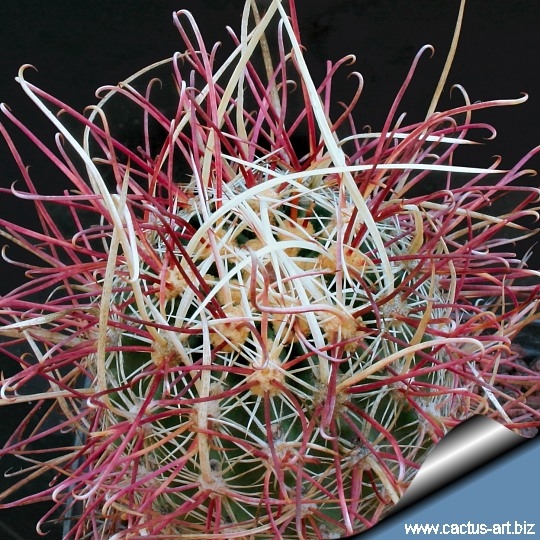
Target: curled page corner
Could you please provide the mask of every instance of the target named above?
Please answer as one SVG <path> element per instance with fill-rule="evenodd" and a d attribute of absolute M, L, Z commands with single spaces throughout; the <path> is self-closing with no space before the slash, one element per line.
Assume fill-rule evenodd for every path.
<path fill-rule="evenodd" d="M 434 448 L 429 454 L 405 493 L 387 517 L 392 516 L 445 486 L 452 483 L 476 469 L 486 464 L 528 440 L 493 420 L 479 415 L 470 418 L 452 429 Z"/>
<path fill-rule="evenodd" d="M 466 420 L 451 430 L 430 452 L 403 496 L 381 522 L 383 522 L 430 495 L 517 447 L 530 440 L 513 432 L 496 421 L 478 414 Z M 365 537 L 363 532 L 346 538 L 342 540 L 360 540 Z M 365 533 L 373 532 L 372 528 Z"/>

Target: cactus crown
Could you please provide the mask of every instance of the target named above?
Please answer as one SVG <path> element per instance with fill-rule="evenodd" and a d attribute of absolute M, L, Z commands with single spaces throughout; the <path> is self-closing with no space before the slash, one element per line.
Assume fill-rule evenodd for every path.
<path fill-rule="evenodd" d="M 56 152 L 47 148 L 3 106 L 3 112 L 32 139 L 74 184 L 74 191 L 54 198 L 69 215 L 76 234 L 66 235 L 50 216 L 48 199 L 38 195 L 5 128 L 0 128 L 19 164 L 43 226 L 40 234 L 1 220 L 1 235 L 38 254 L 44 264 L 30 267 L 30 283 L 1 298 L 3 350 L 22 365 L 21 373 L 3 382 L 2 402 L 36 401 L 45 417 L 60 413 L 63 420 L 52 430 L 26 423 L 10 438 L 3 452 L 17 453 L 29 462 L 34 475 L 55 470 L 53 485 L 27 501 L 48 497 L 72 514 L 66 537 L 242 539 L 337 538 L 371 526 L 401 497 L 429 449 L 454 425 L 475 414 L 485 414 L 515 429 L 540 425 L 540 415 L 508 391 L 510 383 L 499 375 L 499 367 L 516 361 L 508 347 L 514 335 L 536 315 L 540 287 L 521 283 L 522 277 L 539 278 L 511 254 L 501 252 L 501 229 L 509 228 L 523 238 L 531 233 L 515 221 L 532 213 L 539 190 L 511 187 L 528 156 L 509 171 L 453 165 L 453 154 L 473 127 L 473 110 L 521 102 L 515 99 L 471 104 L 463 91 L 464 105 L 436 113 L 437 91 L 426 120 L 406 127 L 393 117 L 424 48 L 420 51 L 380 133 L 357 133 L 352 115 L 362 84 L 337 120 L 331 121 L 331 82 L 348 58 L 330 67 L 326 78 L 316 87 L 303 60 L 293 2 L 288 15 L 279 1 L 273 0 L 263 16 L 247 1 L 240 36 L 232 36 L 237 47 L 218 69 L 190 14 L 181 10 L 173 18 L 186 44 L 186 52 L 146 69 L 116 87 L 104 88 L 104 99 L 84 117 L 19 76 L 22 87 L 59 130 L 84 166 L 71 159 L 59 137 Z M 145 148 L 131 149 L 115 136 L 105 110 L 121 98 L 141 109 Z M 169 117 L 152 102 L 154 79 L 138 91 L 138 83 L 165 65 L 174 76 L 177 104 Z M 41 463 L 31 444 L 63 429 L 78 433 L 78 443 L 57 449 L 57 456 Z M 503 216 L 488 215 L 483 208 L 512 189 L 524 194 L 512 212 Z M 445 173 L 445 188 L 427 195 L 414 195 L 413 188 L 434 172 Z M 53 111 L 59 107 L 86 127 L 78 142 Z M 47 391 L 27 397 L 20 391 L 32 377 L 47 380 Z M 277 18 L 278 56 L 272 60 L 264 35 Z M 291 140 L 302 131 L 309 141 L 309 152 L 298 157 Z M 165 142 L 153 149 L 149 127 L 160 128 Z M 295 116 L 286 106 L 298 94 L 304 106 Z M 25 340 L 32 355 L 16 355 L 16 349 Z M 263 52 L 262 71 L 252 57 L 259 46 Z M 519 381 L 522 387 L 539 382 L 532 373 Z M 455 183 L 454 172 L 469 176 L 464 185 Z M 47 302 L 34 300 L 46 291 Z M 196 38 L 187 37 L 186 22 Z"/>

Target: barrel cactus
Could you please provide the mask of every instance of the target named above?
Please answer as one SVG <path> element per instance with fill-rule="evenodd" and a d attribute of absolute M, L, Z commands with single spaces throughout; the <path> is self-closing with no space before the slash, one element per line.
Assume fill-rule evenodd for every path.
<path fill-rule="evenodd" d="M 73 184 L 73 189 L 52 197 L 39 195 L 6 128 L 0 127 L 27 186 L 1 190 L 33 201 L 42 226 L 41 232 L 0 219 L 2 237 L 36 255 L 38 263 L 25 263 L 28 282 L 0 299 L 2 351 L 22 365 L 19 373 L 2 381 L 1 405 L 34 402 L 30 416 L 10 438 L 2 452 L 21 456 L 23 477 L 2 495 L 2 507 L 49 499 L 54 505 L 39 527 L 59 509 L 69 518 L 65 538 L 338 539 L 373 526 L 400 499 L 429 450 L 455 425 L 476 414 L 488 416 L 519 432 L 540 426 L 540 415 L 526 400 L 540 382 L 537 372 L 521 368 L 519 381 L 505 375 L 518 359 L 510 346 L 515 335 L 536 317 L 540 296 L 539 275 L 504 247 L 531 234 L 523 224 L 535 213 L 539 190 L 515 185 L 534 150 L 511 170 L 456 165 L 455 155 L 474 129 L 495 130 L 470 118 L 475 110 L 519 103 L 526 98 L 471 103 L 463 88 L 461 106 L 437 113 L 438 89 L 425 119 L 408 126 L 394 115 L 425 48 L 419 52 L 382 129 L 376 133 L 356 130 L 353 113 L 363 82 L 337 116 L 332 101 L 332 85 L 348 58 L 329 66 L 325 80 L 313 82 L 303 57 L 294 5 L 273 0 L 263 14 L 248 0 L 232 54 L 218 67 L 189 12 L 174 13 L 174 22 L 185 42 L 185 52 L 143 70 L 119 85 L 102 89 L 103 99 L 83 116 L 27 80 L 24 66 L 17 77 L 23 89 L 59 131 L 56 150 L 47 147 L 3 105 L 2 112 L 35 143 Z M 107 114 L 123 101 L 140 119 L 143 144 L 135 149 L 124 143 Z M 170 114 L 157 102 L 156 73 L 163 69 L 174 82 L 176 100 Z M 73 440 L 44 458 L 35 443 L 68 432 Z M 17 497 L 17 488 L 43 474 L 52 481 L 40 492 Z M 489 212 L 490 205 L 508 194 L 518 194 L 514 208 L 503 216 Z M 427 193 L 417 187 L 437 173 L 441 189 Z M 28 393 L 28 383 L 43 380 L 47 387 Z M 300 136 L 309 141 L 302 155 L 294 142 Z M 77 121 L 84 129 L 79 139 L 68 126 Z M 267 47 L 269 31 L 277 35 L 278 48 Z"/>

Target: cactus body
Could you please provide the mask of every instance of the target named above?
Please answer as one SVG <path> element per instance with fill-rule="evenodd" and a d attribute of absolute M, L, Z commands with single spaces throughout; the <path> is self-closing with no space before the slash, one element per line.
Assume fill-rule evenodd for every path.
<path fill-rule="evenodd" d="M 56 471 L 51 487 L 34 497 L 49 497 L 72 513 L 67 538 L 321 539 L 342 537 L 372 526 L 400 499 L 427 453 L 451 427 L 475 414 L 487 415 L 514 429 L 540 426 L 540 414 L 506 389 L 513 383 L 499 373 L 502 366 L 512 367 L 516 357 L 509 348 L 513 336 L 536 316 L 540 286 L 521 283 L 539 276 L 502 249 L 504 228 L 527 237 L 529 232 L 515 220 L 533 215 L 538 189 L 514 188 L 523 195 L 511 214 L 492 216 L 484 208 L 511 190 L 525 160 L 510 171 L 454 165 L 453 155 L 472 127 L 471 111 L 521 100 L 466 104 L 409 126 L 393 123 L 394 108 L 380 133 L 356 133 L 352 112 L 360 88 L 339 120 L 330 121 L 331 84 L 341 61 L 317 87 L 303 60 L 296 26 L 276 0 L 248 34 L 246 25 L 223 68 L 215 68 L 191 17 L 181 12 L 174 19 L 186 43 L 186 52 L 163 64 L 174 78 L 177 103 L 170 117 L 152 103 L 153 81 L 136 86 L 159 66 L 152 66 L 109 92 L 87 118 L 20 77 L 22 87 L 58 128 L 83 165 L 78 165 L 62 147 L 44 152 L 74 184 L 74 191 L 58 197 L 77 233 L 66 235 L 50 216 L 47 199 L 38 195 L 6 130 L 2 131 L 19 163 L 45 230 L 38 234 L 2 220 L 2 235 L 41 256 L 45 264 L 32 266 L 30 284 L 1 299 L 5 352 L 22 363 L 22 372 L 3 383 L 2 400 L 22 401 L 20 389 L 33 377 L 45 378 L 49 389 L 31 398 L 50 415 L 60 413 L 64 419 L 54 430 L 76 431 L 79 443 L 58 449 L 55 458 L 31 466 L 38 474 Z M 105 112 L 122 98 L 141 111 L 145 148 L 131 149 L 116 137 Z M 31 445 L 51 433 L 39 425 L 22 425 L 4 449 L 38 462 Z M 273 17 L 281 20 L 284 39 L 275 65 L 268 55 L 264 33 Z M 86 127 L 79 142 L 50 111 L 60 107 Z M 428 175 L 443 172 L 446 185 L 435 193 L 415 195 L 414 190 Z M 308 154 L 298 157 L 291 140 L 303 130 L 309 144 Z M 532 370 L 520 378 L 523 395 L 539 381 Z M 287 111 L 287 102 L 300 94 L 303 106 L 296 117 Z M 150 124 L 160 129 L 164 140 L 157 150 L 151 145 Z M 257 70 L 251 58 L 260 44 L 266 70 Z M 31 356 L 11 352 L 25 340 L 30 346 Z M 193 24 L 195 43 L 188 39 L 181 18 Z M 3 112 L 37 142 L 9 111 Z M 460 173 L 469 179 L 459 185 L 452 175 Z M 254 112 L 243 107 L 248 100 L 258 105 Z M 33 297 L 47 291 L 47 303 Z"/>

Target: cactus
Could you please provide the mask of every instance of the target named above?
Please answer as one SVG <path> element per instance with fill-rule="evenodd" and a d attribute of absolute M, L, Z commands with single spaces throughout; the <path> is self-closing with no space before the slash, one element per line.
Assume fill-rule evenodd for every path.
<path fill-rule="evenodd" d="M 48 148 L 4 106 L 1 111 L 45 153 L 73 185 L 73 190 L 54 196 L 39 195 L 6 128 L 0 127 L 27 185 L 25 193 L 13 186 L 11 193 L 33 201 L 42 226 L 40 233 L 0 219 L 2 236 L 38 256 L 37 263 L 26 263 L 28 282 L 0 299 L 2 351 L 20 363 L 21 372 L 2 381 L 1 405 L 34 402 L 32 411 L 1 452 L 19 455 L 26 464 L 22 479 L 2 495 L 3 507 L 49 499 L 54 505 L 39 527 L 59 509 L 69 518 L 65 538 L 334 539 L 371 527 L 399 500 L 428 452 L 453 426 L 476 414 L 486 415 L 519 432 L 540 426 L 540 415 L 525 399 L 540 381 L 534 371 L 520 369 L 518 396 L 508 390 L 516 381 L 499 373 L 517 362 L 510 348 L 513 337 L 536 317 L 540 296 L 539 275 L 502 247 L 532 234 L 522 222 L 534 215 L 540 190 L 514 185 L 536 148 L 510 170 L 455 165 L 454 155 L 473 129 L 495 130 L 470 119 L 475 110 L 520 103 L 526 98 L 472 104 L 462 88 L 463 105 L 437 113 L 438 89 L 424 121 L 409 125 L 395 119 L 400 100 L 427 46 L 419 52 L 380 133 L 357 132 L 352 114 L 362 88 L 361 76 L 349 106 L 333 121 L 331 85 L 349 57 L 329 67 L 327 77 L 316 86 L 303 59 L 293 1 L 287 14 L 280 1 L 273 0 L 263 16 L 247 1 L 241 32 L 229 57 L 217 68 L 189 12 L 174 13 L 174 21 L 187 46 L 184 53 L 151 66 L 117 86 L 103 88 L 104 97 L 85 117 L 28 81 L 21 67 L 18 83 L 60 132 L 56 150 Z M 123 100 L 140 113 L 144 144 L 135 150 L 122 142 L 106 114 Z M 177 101 L 170 116 L 155 104 L 154 72 L 164 68 L 174 79 Z M 73 433 L 74 440 L 43 459 L 34 444 L 62 432 Z M 30 479 L 53 472 L 52 484 L 38 493 L 17 497 L 16 490 Z M 507 215 L 490 215 L 488 206 L 508 193 L 521 195 Z M 436 172 L 445 176 L 441 189 L 426 195 L 414 189 Z M 78 140 L 62 120 L 67 115 L 85 127 Z M 310 144 L 305 155 L 298 155 L 293 140 L 303 133 Z M 24 390 L 30 380 L 46 380 L 47 388 L 30 394 Z M 264 33 L 277 32 L 279 48 L 271 54 Z M 295 114 L 287 105 L 297 98 L 302 104 Z M 54 217 L 53 204 L 63 210 L 61 223 Z M 263 63 L 253 60 L 261 49 Z"/>

